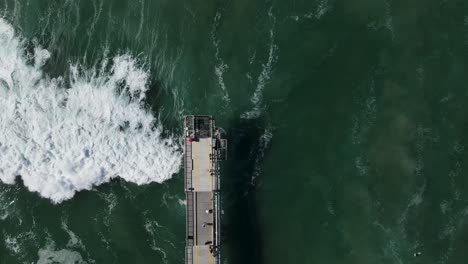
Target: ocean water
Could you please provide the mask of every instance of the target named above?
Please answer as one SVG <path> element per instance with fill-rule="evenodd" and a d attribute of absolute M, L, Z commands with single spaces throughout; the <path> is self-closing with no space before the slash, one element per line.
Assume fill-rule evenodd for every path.
<path fill-rule="evenodd" d="M 237 1 L 91 0 L 1 0 L 0 5 L 0 263 L 184 263 L 185 231 L 185 197 L 183 189 L 181 134 L 184 114 L 211 114 L 228 134 L 228 160 L 223 165 L 223 264 L 273 263 L 387 264 L 394 263 L 466 263 L 468 234 L 468 162 L 465 147 L 468 142 L 468 2 L 453 0 L 392 1 L 388 0 L 241 0 Z"/>

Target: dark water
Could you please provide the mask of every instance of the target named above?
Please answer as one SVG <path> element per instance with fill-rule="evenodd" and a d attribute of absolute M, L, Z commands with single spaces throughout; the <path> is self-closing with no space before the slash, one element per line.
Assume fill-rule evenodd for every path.
<path fill-rule="evenodd" d="M 468 2 L 451 0 L 385 1 L 366 0 L 270 1 L 88 1 L 3 1 L 0 5 L 3 18 L 14 27 L 29 50 L 40 44 L 52 54 L 42 70 L 49 76 L 68 76 L 71 62 L 91 68 L 104 59 L 129 53 L 152 73 L 145 106 L 161 119 L 167 138 L 181 135 L 183 114 L 212 114 L 227 132 L 229 143 L 229 160 L 223 166 L 224 207 L 224 263 L 466 263 L 468 234 L 467 156 L 468 110 L 467 64 L 468 60 Z M 77 194 L 70 200 L 55 204 L 26 189 L 19 179 L 16 184 L 0 186 L 0 263 L 178 263 L 184 263 L 185 210 L 182 172 L 165 182 L 139 186 L 119 179 Z M 419 250 L 421 257 L 412 256 Z"/>

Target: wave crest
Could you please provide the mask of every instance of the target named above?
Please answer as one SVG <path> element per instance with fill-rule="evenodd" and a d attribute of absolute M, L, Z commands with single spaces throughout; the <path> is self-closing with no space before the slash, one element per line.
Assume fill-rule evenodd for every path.
<path fill-rule="evenodd" d="M 70 83 L 66 86 L 62 77 L 51 78 L 44 74 L 41 68 L 50 56 L 48 51 L 39 47 L 34 48 L 33 60 L 26 54 L 22 40 L 16 35 L 12 26 L 0 17 L 0 180 L 11 185 L 17 176 L 21 176 L 25 186 L 56 203 L 69 199 L 78 191 L 89 189 L 119 176 L 128 181 L 140 184 L 152 182 L 161 182 L 169 178 L 179 170 L 181 159 L 180 148 L 174 138 L 162 138 L 162 125 L 144 106 L 145 93 L 148 88 L 149 72 L 138 66 L 138 62 L 129 55 L 122 55 L 114 57 L 110 68 L 104 64 L 101 70 L 83 68 L 78 65 L 70 65 Z"/>

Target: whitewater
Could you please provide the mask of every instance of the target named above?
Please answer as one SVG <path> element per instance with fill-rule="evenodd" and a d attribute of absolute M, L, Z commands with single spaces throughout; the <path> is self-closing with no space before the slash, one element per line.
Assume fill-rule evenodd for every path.
<path fill-rule="evenodd" d="M 0 180 L 7 184 L 14 184 L 16 178 L 20 177 L 27 188 L 56 203 L 72 198 L 76 192 L 91 189 L 95 186 L 108 182 L 113 178 L 120 177 L 127 181 L 139 184 L 154 182 L 160 183 L 168 179 L 179 170 L 181 162 L 181 150 L 175 137 L 163 136 L 163 127 L 159 121 L 145 106 L 145 94 L 148 88 L 150 73 L 129 54 L 120 55 L 103 61 L 99 67 L 87 68 L 79 64 L 70 64 L 69 69 L 70 75 L 52 78 L 44 72 L 43 67 L 51 55 L 47 50 L 36 45 L 33 52 L 27 52 L 24 40 L 15 31 L 12 25 L 0 17 Z"/>

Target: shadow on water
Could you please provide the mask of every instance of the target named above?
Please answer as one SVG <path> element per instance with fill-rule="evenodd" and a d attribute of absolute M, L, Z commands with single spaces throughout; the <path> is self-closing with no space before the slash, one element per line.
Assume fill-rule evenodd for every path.
<path fill-rule="evenodd" d="M 264 130 L 262 120 L 255 119 L 251 120 L 237 119 L 232 122 L 232 126 L 227 131 L 228 147 L 228 159 L 223 167 L 222 181 L 223 195 L 223 206 L 224 210 L 223 221 L 224 257 L 228 259 L 230 264 L 263 263 L 261 232 L 255 188 L 252 182 L 252 176 L 254 172 L 256 164 L 255 160 L 258 153 L 259 139 Z"/>

